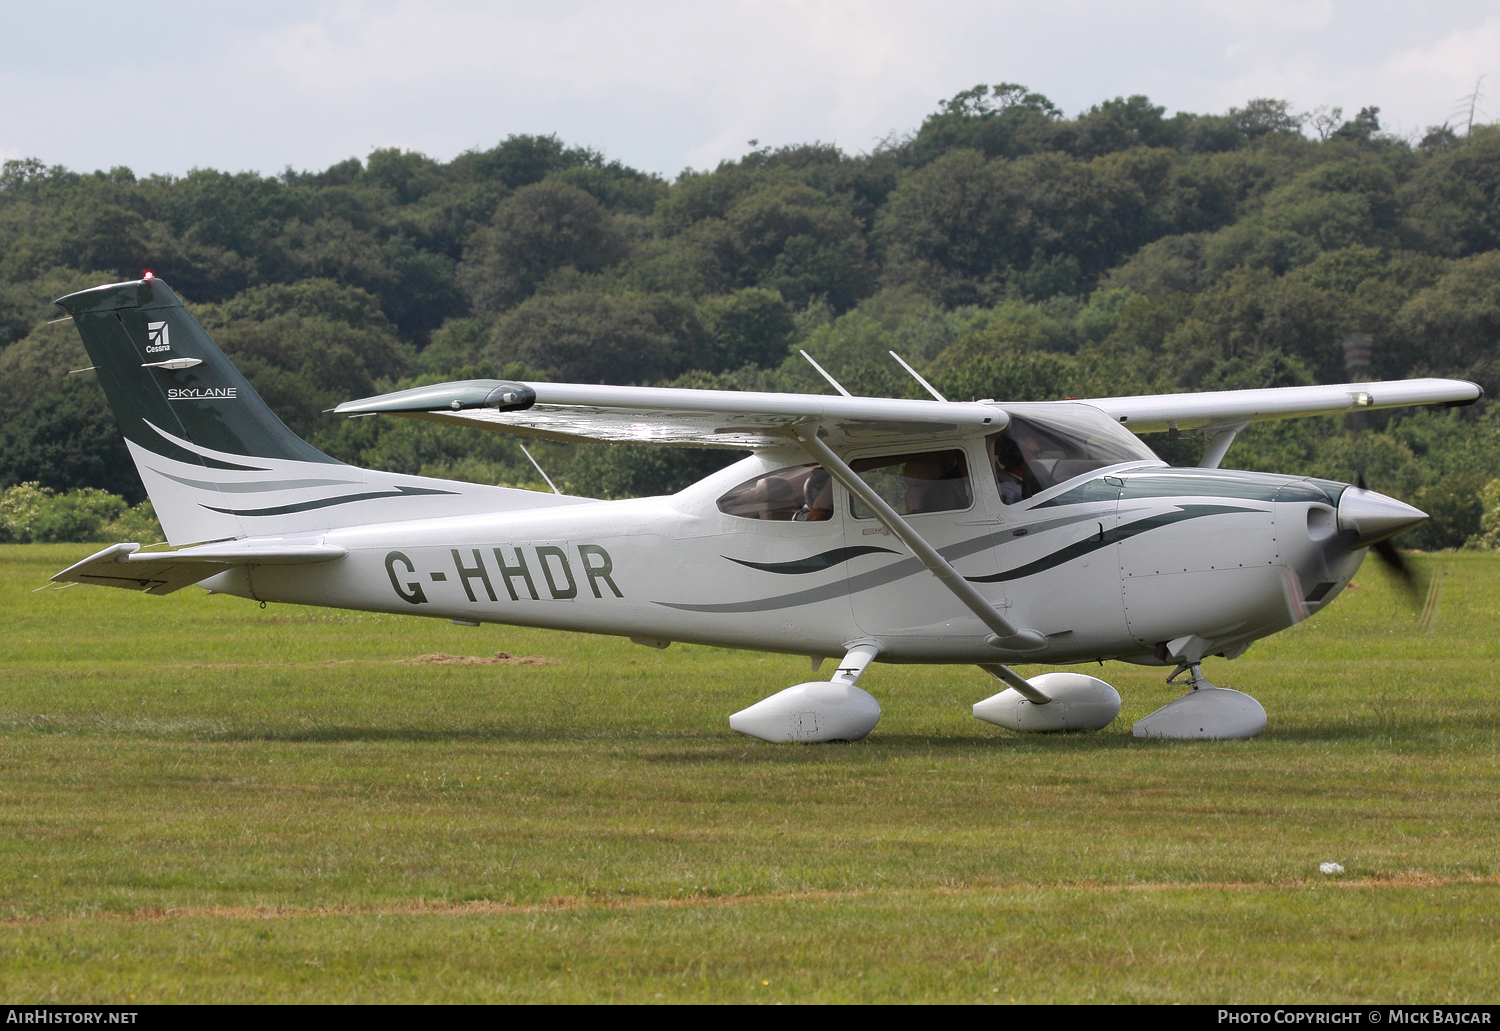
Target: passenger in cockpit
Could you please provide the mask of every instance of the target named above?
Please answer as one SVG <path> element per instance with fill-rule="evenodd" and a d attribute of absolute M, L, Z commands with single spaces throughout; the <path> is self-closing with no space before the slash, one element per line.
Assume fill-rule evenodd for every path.
<path fill-rule="evenodd" d="M 831 519 L 833 514 L 833 491 L 831 475 L 820 467 L 812 470 L 806 477 L 804 483 L 804 506 L 792 518 L 797 521 L 825 521 Z"/>
<path fill-rule="evenodd" d="M 914 456 L 905 463 L 903 474 L 906 490 L 905 505 L 907 515 L 961 509 L 968 506 L 971 498 L 969 490 L 966 465 L 960 450 L 924 453 Z"/>
<path fill-rule="evenodd" d="M 1036 440 L 1028 435 L 1019 435 L 1019 440 L 1007 432 L 996 441 L 997 476 L 1002 502 L 1007 505 L 1014 504 L 1037 493 L 1042 488 L 1029 464 L 1042 456 L 1042 449 Z"/>

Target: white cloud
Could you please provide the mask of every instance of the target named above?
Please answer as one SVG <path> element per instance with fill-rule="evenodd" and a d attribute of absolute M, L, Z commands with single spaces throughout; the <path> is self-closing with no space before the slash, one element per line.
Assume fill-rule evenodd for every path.
<path fill-rule="evenodd" d="M 1500 17 L 1490 17 L 1474 29 L 1453 32 L 1435 44 L 1398 53 L 1386 62 L 1386 72 L 1393 78 L 1447 87 L 1454 103 L 1448 111 L 1434 112 L 1428 121 L 1439 122 L 1444 114 L 1455 124 L 1468 121 L 1468 105 L 1458 99 L 1470 95 L 1479 84 L 1482 92 L 1494 96 L 1494 90 L 1500 89 Z M 1481 94 L 1476 110 L 1476 121 L 1488 121 L 1486 106 L 1494 110 L 1500 105 L 1487 105 Z M 1489 86 L 1488 91 L 1478 82 L 1482 77 Z"/>
<path fill-rule="evenodd" d="M 1285 97 L 1299 107 L 1380 105 L 1385 122 L 1414 128 L 1442 120 L 1481 73 L 1500 87 L 1500 19 L 1486 0 L 1411 5 L 1390 0 L 1136 0 L 1128 2 L 981 0 L 734 0 L 717 4 L 575 0 L 546 4 L 384 0 L 199 6 L 162 0 L 150 18 L 112 24 L 107 34 L 79 35 L 97 9 L 56 4 L 18 8 L 9 25 L 17 39 L 78 38 L 77 46 L 19 50 L 0 71 L 0 87 L 28 102 L 9 111 L 0 149 L 86 169 L 127 162 L 139 172 L 322 166 L 378 145 L 417 148 L 441 158 L 521 132 L 549 132 L 667 174 L 742 154 L 751 137 L 771 145 L 822 139 L 858 152 L 889 131 L 913 129 L 941 98 L 980 82 L 1019 81 L 1049 95 L 1071 114 L 1112 96 L 1144 93 L 1173 110 L 1221 111 L 1255 96 Z"/>

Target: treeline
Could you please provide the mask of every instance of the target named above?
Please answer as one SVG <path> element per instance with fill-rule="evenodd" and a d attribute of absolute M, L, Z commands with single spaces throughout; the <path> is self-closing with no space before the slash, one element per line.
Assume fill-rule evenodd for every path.
<path fill-rule="evenodd" d="M 56 295 L 150 270 L 170 282 L 287 424 L 333 455 L 363 466 L 536 486 L 536 472 L 508 437 L 398 420 L 336 421 L 322 411 L 345 399 L 421 382 L 480 375 L 811 391 L 829 389 L 794 352 L 805 347 L 856 393 L 920 396 L 885 350 L 898 350 L 951 398 L 1029 399 L 1343 381 L 1348 336 L 1371 338 L 1371 378 L 1452 374 L 1500 390 L 1500 127 L 1432 128 L 1417 140 L 1383 133 L 1376 109 L 1300 117 L 1284 102 L 1259 99 L 1221 115 L 1166 114 L 1142 96 L 1108 101 L 1070 119 L 1042 95 L 1008 84 L 975 87 L 945 102 L 914 131 L 857 156 L 825 144 L 753 149 L 736 161 L 667 181 L 550 137 L 517 136 L 446 162 L 386 149 L 320 171 L 137 177 L 127 168 L 83 174 L 33 161 L 7 161 L 0 182 L 0 487 L 33 481 L 56 491 L 98 487 L 136 504 L 144 496 L 97 387 L 72 326 L 48 323 Z M 1405 542 L 1454 547 L 1480 532 L 1480 488 L 1500 474 L 1500 427 L 1484 403 L 1471 409 L 1269 425 L 1242 434 L 1225 464 L 1368 480 L 1437 516 Z M 602 497 L 676 489 L 732 455 L 550 444 L 538 456 L 572 490 Z M 1151 440 L 1169 462 L 1196 462 L 1202 440 Z"/>

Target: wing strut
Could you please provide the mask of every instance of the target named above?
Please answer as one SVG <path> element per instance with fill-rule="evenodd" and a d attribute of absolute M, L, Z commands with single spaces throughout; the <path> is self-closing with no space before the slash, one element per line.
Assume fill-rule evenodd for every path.
<path fill-rule="evenodd" d="M 1201 468 L 1218 468 L 1226 455 L 1237 434 L 1249 425 L 1250 420 L 1242 420 L 1227 426 L 1211 429 L 1210 442 L 1200 462 Z"/>
<path fill-rule="evenodd" d="M 967 607 L 994 633 L 986 642 L 998 648 L 1016 651 L 1031 651 L 1046 647 L 1046 637 L 1033 630 L 1022 630 L 1012 624 L 903 519 L 830 448 L 817 436 L 816 425 L 795 425 L 789 429 L 804 449 L 850 492 L 873 511 L 883 526 L 906 545 L 919 560 Z"/>

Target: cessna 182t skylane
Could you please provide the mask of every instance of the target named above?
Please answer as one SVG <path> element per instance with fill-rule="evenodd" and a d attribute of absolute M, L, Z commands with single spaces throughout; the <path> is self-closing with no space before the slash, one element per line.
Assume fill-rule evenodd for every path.
<path fill-rule="evenodd" d="M 1066 665 L 1117 659 L 1191 673 L 1192 690 L 1134 725 L 1138 736 L 1245 738 L 1263 730 L 1266 712 L 1253 698 L 1203 681 L 1198 664 L 1210 654 L 1228 658 L 1327 605 L 1350 581 L 1368 550 L 1427 517 L 1412 507 L 1360 487 L 1306 477 L 1218 470 L 1235 433 L 1257 420 L 1423 404 L 1472 404 L 1483 392 L 1472 382 L 1433 379 L 1039 403 L 965 402 L 477 380 L 414 388 L 339 405 L 337 413 L 421 418 L 547 439 L 743 449 L 752 455 L 672 496 L 606 501 L 358 469 L 329 458 L 287 430 L 161 280 L 149 277 L 63 296 L 174 551 L 146 552 L 130 542 L 111 546 L 51 578 L 166 594 L 191 584 L 245 598 L 619 635 L 660 648 L 676 640 L 841 660 L 831 680 L 795 685 L 730 716 L 731 728 L 774 742 L 861 739 L 875 727 L 881 707 L 857 684 L 871 662 L 978 664 L 1007 687 L 973 707 L 976 717 L 1019 731 L 1098 730 L 1118 716 L 1120 696 L 1103 680 L 1068 671 L 1022 679 L 1008 664 Z M 1209 441 L 1201 468 L 1168 468 L 1134 433 L 1200 429 Z"/>

